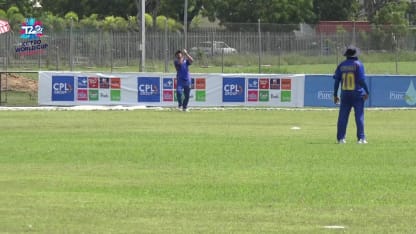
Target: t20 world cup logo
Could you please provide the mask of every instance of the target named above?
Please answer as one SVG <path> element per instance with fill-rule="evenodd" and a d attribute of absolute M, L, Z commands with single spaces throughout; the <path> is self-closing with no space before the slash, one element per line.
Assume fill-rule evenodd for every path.
<path fill-rule="evenodd" d="M 34 18 L 27 18 L 22 24 L 20 32 L 21 35 L 20 38 L 32 40 L 33 39 L 37 39 L 43 36 L 43 29 L 42 22 L 37 20 Z"/>

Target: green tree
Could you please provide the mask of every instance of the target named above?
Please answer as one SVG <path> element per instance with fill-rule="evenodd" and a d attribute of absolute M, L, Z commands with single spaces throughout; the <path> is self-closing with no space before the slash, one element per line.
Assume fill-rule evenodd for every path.
<path fill-rule="evenodd" d="M 128 20 L 129 30 L 135 31 L 139 31 L 139 27 L 137 23 L 138 21 L 136 16 L 129 16 L 127 20 Z"/>
<path fill-rule="evenodd" d="M 33 8 L 31 3 L 30 0 L 2 0 L 4 1 L 0 1 L 0 9 L 2 9 L 6 11 L 8 9 L 15 6 L 16 7 L 19 9 L 20 14 L 27 16 L 32 14 Z"/>
<path fill-rule="evenodd" d="M 403 1 L 392 1 L 387 3 L 376 12 L 372 18 L 372 22 L 378 25 L 384 25 L 388 24 L 395 25 L 403 25 L 407 26 L 408 24 L 407 17 L 406 19 L 406 14 L 409 8 L 409 6 L 406 1 L 402 0 Z"/>
<path fill-rule="evenodd" d="M 169 18 L 171 18 L 177 21 L 178 22 L 183 22 L 184 18 L 184 14 L 185 0 L 161 0 L 160 2 L 160 6 L 159 15 L 163 15 Z M 198 16 L 203 6 L 206 2 L 210 2 L 207 0 L 188 0 L 187 21 L 189 25 L 192 21 L 194 17 Z"/>
<path fill-rule="evenodd" d="M 409 7 L 407 13 L 409 17 L 409 22 L 411 25 L 415 25 L 416 23 L 416 3 L 409 3 Z"/>
<path fill-rule="evenodd" d="M 0 19 L 4 19 L 7 20 L 7 13 L 2 9 L 0 9 Z"/>
<path fill-rule="evenodd" d="M 78 26 L 78 21 L 79 19 L 77 13 L 73 12 L 74 11 L 69 11 L 69 12 L 65 14 L 64 18 L 67 26 L 68 28 L 72 26 Z"/>
<path fill-rule="evenodd" d="M 376 25 L 376 28 L 373 33 L 373 44 L 377 46 L 378 49 L 386 49 L 390 48 L 394 49 L 398 48 L 401 38 L 407 35 L 409 31 L 408 22 L 406 15 L 409 8 L 409 4 L 403 0 L 397 1 L 391 1 L 387 3 L 376 11 L 372 18 L 372 23 Z"/>
<path fill-rule="evenodd" d="M 7 10 L 6 15 L 8 21 L 10 25 L 12 30 L 15 31 L 19 30 L 20 28 L 21 23 L 24 22 L 25 18 L 21 13 L 18 7 L 16 6 L 12 6 Z"/>
<path fill-rule="evenodd" d="M 91 15 L 82 19 L 81 19 L 79 23 L 81 27 L 86 28 L 90 28 L 97 29 L 101 28 L 102 24 L 98 17 L 98 14 L 91 14 Z"/>
<path fill-rule="evenodd" d="M 376 13 L 384 6 L 388 3 L 391 2 L 395 2 L 398 0 L 364 0 L 363 4 L 364 6 L 364 11 L 366 12 L 367 18 L 370 22 L 373 22 L 373 19 Z"/>
<path fill-rule="evenodd" d="M 316 17 L 313 11 L 313 0 L 248 0 L 245 1 L 241 0 L 214 0 L 210 1 L 206 1 L 204 5 L 203 14 L 208 17 L 211 21 L 217 18 L 221 24 L 230 23 L 257 23 L 259 18 L 263 23 L 282 24 L 293 24 L 293 25 L 305 22 L 308 23 L 313 21 Z M 289 30 L 293 28 L 286 28 Z"/>
<path fill-rule="evenodd" d="M 104 30 L 113 31 L 127 31 L 128 25 L 128 21 L 121 17 L 117 16 L 117 17 L 112 16 L 108 16 L 104 19 L 103 24 L 103 28 Z"/>
<path fill-rule="evenodd" d="M 182 24 L 178 23 L 178 22 L 171 18 L 167 18 L 166 16 L 158 16 L 156 19 L 156 25 L 157 29 L 162 30 L 166 29 L 165 28 L 166 23 L 167 25 L 167 27 L 169 31 L 181 30 L 182 28 Z"/>
<path fill-rule="evenodd" d="M 48 29 L 49 30 L 57 31 L 61 31 L 65 29 L 66 25 L 65 24 L 65 20 L 62 18 L 52 14 L 51 12 L 45 12 L 44 14 L 43 12 L 41 19 L 44 27 Z"/>
<path fill-rule="evenodd" d="M 340 21 L 353 20 L 357 20 L 357 17 L 359 9 L 359 0 L 339 0 L 335 1 L 331 0 L 313 0 L 313 10 L 316 16 L 316 21 Z"/>
<path fill-rule="evenodd" d="M 76 0 L 78 1 L 70 0 L 42 0 L 43 10 L 50 11 L 62 17 L 68 12 L 71 11 L 76 12 L 80 18 L 88 17 L 92 14 L 96 14 L 102 19 L 106 16 L 112 15 L 117 16 L 126 17 L 129 15 L 133 15 L 136 13 L 135 0 Z"/>
<path fill-rule="evenodd" d="M 145 3 L 147 4 L 146 9 L 149 9 L 145 12 L 147 12 L 151 15 L 153 19 L 156 19 L 158 16 L 160 8 L 160 0 L 149 0 Z M 153 27 L 156 27 L 157 25 L 157 20 L 154 20 L 153 23 L 154 23 Z"/>

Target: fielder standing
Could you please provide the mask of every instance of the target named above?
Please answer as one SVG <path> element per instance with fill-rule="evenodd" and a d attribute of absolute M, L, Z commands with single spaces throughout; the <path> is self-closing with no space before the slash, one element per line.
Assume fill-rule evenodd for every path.
<path fill-rule="evenodd" d="M 365 79 L 365 73 L 363 63 L 358 59 L 359 49 L 353 46 L 349 46 L 344 53 L 346 60 L 345 60 L 339 64 L 335 72 L 334 79 L 334 103 L 340 104 L 337 126 L 337 141 L 340 145 L 346 143 L 345 136 L 346 138 L 346 132 L 349 116 L 352 108 L 354 108 L 357 131 L 357 142 L 360 144 L 366 144 L 367 142 L 364 130 L 364 106 L 365 100 L 368 100 L 369 92 Z M 341 83 L 341 101 L 338 95 L 338 90 Z"/>
<path fill-rule="evenodd" d="M 177 89 L 176 91 L 178 103 L 178 108 L 183 110 L 184 111 L 188 111 L 188 104 L 190 96 L 191 86 L 192 81 L 189 73 L 189 69 L 188 67 L 192 64 L 193 60 L 193 59 L 188 53 L 185 48 L 183 51 L 178 50 L 175 54 L 175 59 L 174 63 L 177 73 L 176 77 L 177 81 Z M 183 94 L 184 98 L 182 100 L 182 96 Z"/>

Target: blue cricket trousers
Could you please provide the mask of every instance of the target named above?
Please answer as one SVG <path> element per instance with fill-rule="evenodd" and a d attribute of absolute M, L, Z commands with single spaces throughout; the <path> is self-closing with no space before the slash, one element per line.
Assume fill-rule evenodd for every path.
<path fill-rule="evenodd" d="M 177 86 L 176 95 L 177 93 L 178 107 L 180 108 L 187 109 L 190 96 L 190 93 L 191 89 L 189 85 L 179 85 Z"/>
<path fill-rule="evenodd" d="M 363 96 L 359 93 L 354 91 L 352 92 L 342 92 L 341 97 L 341 102 L 339 112 L 337 127 L 337 140 L 345 139 L 349 116 L 352 108 L 354 108 L 357 133 L 356 131 L 357 140 L 361 139 L 365 139 L 364 126 L 364 102 Z"/>

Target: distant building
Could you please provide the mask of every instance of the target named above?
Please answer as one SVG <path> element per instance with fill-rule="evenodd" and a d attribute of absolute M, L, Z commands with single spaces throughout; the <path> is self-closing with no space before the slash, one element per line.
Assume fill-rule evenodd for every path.
<path fill-rule="evenodd" d="M 370 32 L 371 30 L 371 26 L 369 22 L 367 21 L 320 21 L 316 27 L 315 29 L 317 34 L 334 34 L 341 29 L 345 30 L 347 32 L 357 32 L 361 31 Z"/>

